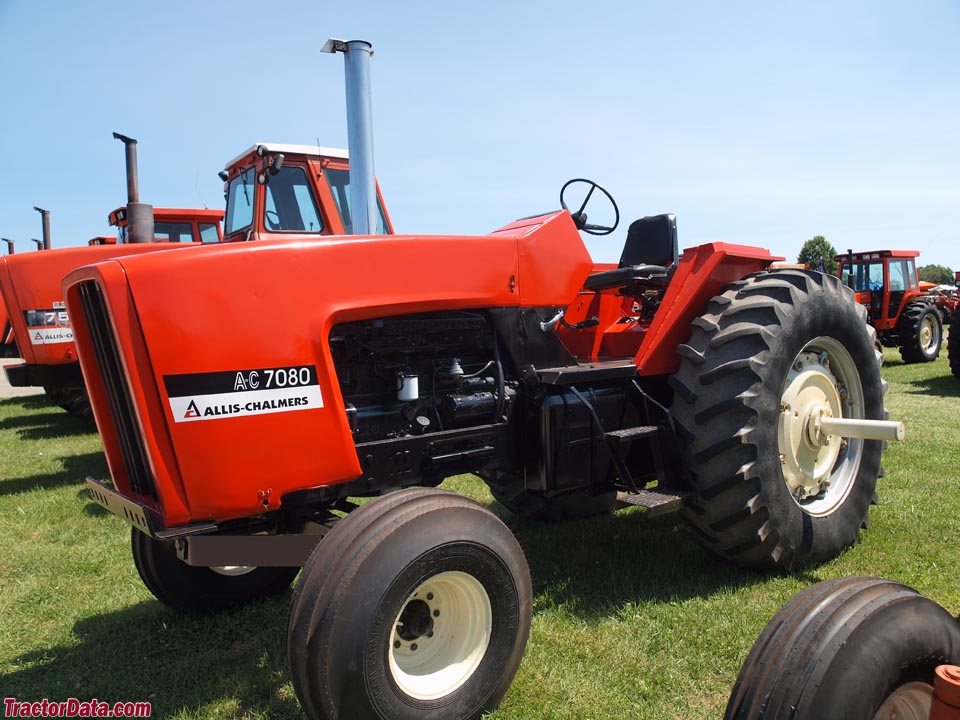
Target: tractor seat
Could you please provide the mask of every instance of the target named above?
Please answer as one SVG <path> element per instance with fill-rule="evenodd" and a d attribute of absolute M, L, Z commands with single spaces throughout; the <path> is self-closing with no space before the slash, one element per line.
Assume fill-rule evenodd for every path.
<path fill-rule="evenodd" d="M 638 219 L 630 225 L 622 254 L 617 269 L 590 274 L 584 284 L 584 290 L 597 291 L 634 284 L 664 286 L 668 283 L 678 260 L 678 245 L 675 214 L 663 214 Z"/>

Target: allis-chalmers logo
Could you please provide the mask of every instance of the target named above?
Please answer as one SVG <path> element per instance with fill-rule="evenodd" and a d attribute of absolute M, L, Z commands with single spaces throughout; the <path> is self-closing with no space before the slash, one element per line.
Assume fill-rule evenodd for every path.
<path fill-rule="evenodd" d="M 224 371 L 164 376 L 164 382 L 175 422 L 199 421 L 319 408 L 324 407 L 315 366 L 288 366 L 284 367 Z"/>
<path fill-rule="evenodd" d="M 54 302 L 54 307 L 49 309 L 33 310 L 24 310 L 24 320 L 27 327 L 32 345 L 38 345 L 74 342 L 74 336 L 68 314 L 62 301 Z"/>

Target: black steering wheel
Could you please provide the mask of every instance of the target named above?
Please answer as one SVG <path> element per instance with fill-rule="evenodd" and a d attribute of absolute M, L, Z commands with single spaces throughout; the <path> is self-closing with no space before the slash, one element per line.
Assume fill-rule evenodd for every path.
<path fill-rule="evenodd" d="M 562 209 L 569 209 L 565 201 L 564 195 L 568 187 L 576 183 L 584 183 L 590 186 L 580 208 L 570 214 L 577 228 L 589 234 L 598 236 L 607 235 L 613 232 L 619 224 L 619 209 L 609 192 L 593 181 L 582 178 L 574 178 L 565 183 L 561 189 L 560 198 Z M 587 216 L 584 211 L 595 189 L 599 190 L 610 202 L 613 208 L 615 216 L 612 226 L 606 226 L 587 223 Z"/>
<path fill-rule="evenodd" d="M 273 210 L 265 210 L 265 220 L 269 230 L 281 230 L 281 224 L 279 214 Z"/>

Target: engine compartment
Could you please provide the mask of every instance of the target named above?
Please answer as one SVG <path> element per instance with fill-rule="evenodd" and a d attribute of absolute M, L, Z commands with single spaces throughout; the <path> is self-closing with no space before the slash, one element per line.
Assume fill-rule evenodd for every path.
<path fill-rule="evenodd" d="M 477 312 L 443 312 L 385 318 L 338 324 L 330 331 L 330 347 L 354 442 L 359 443 L 413 436 L 495 422 L 507 414 L 516 395 L 518 381 L 506 376 L 495 334 L 486 314 Z"/>

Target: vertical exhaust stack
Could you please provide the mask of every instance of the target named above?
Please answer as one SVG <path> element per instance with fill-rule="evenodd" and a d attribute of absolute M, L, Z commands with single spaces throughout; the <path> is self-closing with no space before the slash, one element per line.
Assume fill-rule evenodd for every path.
<path fill-rule="evenodd" d="M 38 245 L 38 249 L 48 250 L 51 249 L 50 211 L 34 206 L 34 209 L 41 214 L 42 222 L 42 247 Z"/>
<path fill-rule="evenodd" d="M 343 52 L 345 57 L 345 73 L 352 225 L 353 234 L 368 235 L 376 233 L 378 215 L 373 150 L 372 107 L 370 83 L 370 59 L 373 54 L 372 44 L 363 40 L 346 41 L 330 38 L 323 47 L 321 52 L 330 53 Z"/>
<path fill-rule="evenodd" d="M 11 255 L 15 254 L 15 245 L 14 240 L 9 239 L 5 238 L 0 238 L 2 242 L 6 243 L 8 251 L 7 255 Z"/>
<path fill-rule="evenodd" d="M 131 243 L 153 242 L 155 238 L 153 208 L 150 204 L 139 203 L 138 173 L 136 144 L 137 140 L 123 135 L 114 131 L 112 136 L 125 144 L 125 153 L 127 189 L 127 204 L 126 208 L 127 222 L 127 240 Z"/>

